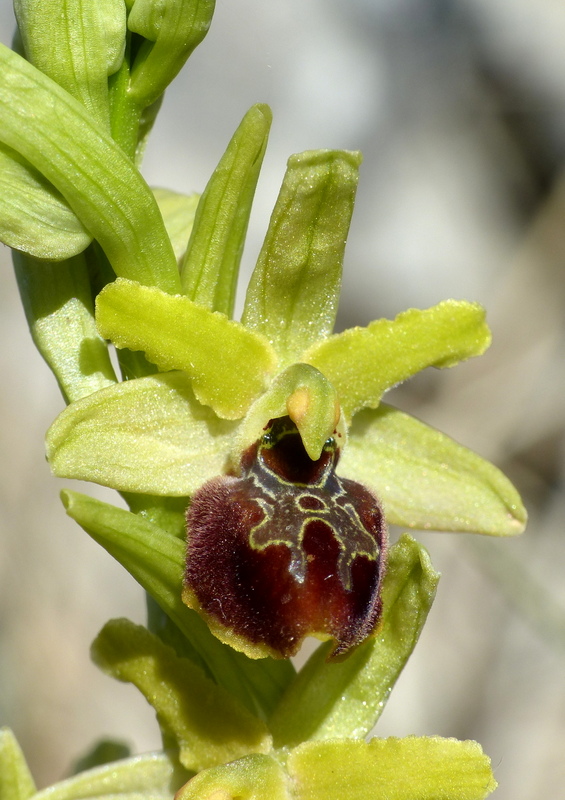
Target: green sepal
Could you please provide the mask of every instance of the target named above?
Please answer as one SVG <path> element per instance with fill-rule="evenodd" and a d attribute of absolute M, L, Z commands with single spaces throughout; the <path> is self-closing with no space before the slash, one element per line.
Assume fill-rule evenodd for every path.
<path fill-rule="evenodd" d="M 20 155 L 6 145 L 0 145 L 0 241 L 10 247 L 42 259 L 59 260 L 72 257 L 83 251 L 91 241 L 91 237 L 63 197 L 45 178 Z"/>
<path fill-rule="evenodd" d="M 267 755 L 254 754 L 243 758 L 229 764 L 225 764 L 198 774 L 179 790 L 175 800 L 236 800 L 291 800 L 294 796 L 290 789 L 288 779 L 282 767 L 275 758 Z"/>
<path fill-rule="evenodd" d="M 329 663 L 325 660 L 331 649 L 331 643 L 321 645 L 302 668 L 283 696 L 269 723 L 276 747 L 294 746 L 309 739 L 330 739 L 338 737 L 362 738 L 370 732 L 383 710 L 390 692 L 402 670 L 417 641 L 434 598 L 439 576 L 432 566 L 426 550 L 408 534 L 404 534 L 390 550 L 383 588 L 383 612 L 382 623 L 377 635 L 360 646 L 341 662 Z"/>
<path fill-rule="evenodd" d="M 88 770 L 53 785 L 36 794 L 33 800 L 85 800 L 92 798 L 118 800 L 172 800 L 177 789 L 189 776 L 173 757 L 165 752 L 139 755 Z"/>
<path fill-rule="evenodd" d="M 484 800 L 496 787 L 489 760 L 476 742 L 436 737 L 421 737 L 412 736 L 404 738 L 373 739 L 369 742 L 348 740 L 304 743 L 290 753 L 286 765 L 292 783 L 294 800 L 405 800 Z"/>
<path fill-rule="evenodd" d="M 215 0 L 175 0 L 175 2 L 155 2 L 155 0 L 135 0 L 128 17 L 128 26 L 129 30 L 145 38 L 136 56 L 132 72 L 129 92 L 134 100 L 143 108 L 154 103 L 178 73 L 192 52 L 205 36 L 209 28 L 215 5 Z"/>
<path fill-rule="evenodd" d="M 223 644 L 211 634 L 203 620 L 183 603 L 181 598 L 185 553 L 185 545 L 180 539 L 168 534 L 143 517 L 75 492 L 65 490 L 61 494 L 67 513 L 96 541 L 121 563 L 151 596 L 184 634 L 201 660 L 198 665 L 203 666 L 216 683 L 238 698 L 250 711 L 263 717 L 271 713 L 295 673 L 290 661 L 266 659 L 254 661 Z"/>
<path fill-rule="evenodd" d="M 0 800 L 28 800 L 36 793 L 36 788 L 23 753 L 12 731 L 4 726 L 0 731 Z"/>
<path fill-rule="evenodd" d="M 275 378 L 265 393 L 257 399 L 238 428 L 233 452 L 239 455 L 260 438 L 270 420 L 289 415 L 294 422 L 301 436 L 305 448 L 311 460 L 318 460 L 328 437 L 335 435 L 339 446 L 345 445 L 346 429 L 340 422 L 340 409 L 335 390 L 323 375 L 319 371 L 307 364 L 293 364 Z"/>
<path fill-rule="evenodd" d="M 7 47 L 0 45 L 0 71 L 3 77 L 0 86 L 0 141 L 18 152 L 59 190 L 81 222 L 93 237 L 97 239 L 107 256 L 115 273 L 172 292 L 180 291 L 180 281 L 176 261 L 159 209 L 150 189 L 125 153 L 94 121 L 83 105 L 57 84 Z"/>
<path fill-rule="evenodd" d="M 244 117 L 201 196 L 191 236 L 181 270 L 181 281 L 184 293 L 193 301 L 212 310 L 221 312 L 231 317 L 233 313 L 239 268 L 255 190 L 267 142 L 272 116 L 268 106 L 260 104 L 251 108 Z"/>
<path fill-rule="evenodd" d="M 248 287 L 243 317 L 244 324 L 265 335 L 280 355 L 284 366 L 297 360 L 302 352 L 333 331 L 340 291 L 343 255 L 353 207 L 361 158 L 359 153 L 343 151 L 310 151 L 289 158 L 287 170 L 259 258 Z"/>
<path fill-rule="evenodd" d="M 126 10 L 123 0 L 98 0 L 94 3 L 82 0 L 15 0 L 14 7 L 27 58 L 31 63 L 81 102 L 96 121 L 109 130 L 108 76 L 117 71 L 123 58 L 126 32 Z"/>
<path fill-rule="evenodd" d="M 21 298 L 32 337 L 39 351 L 53 372 L 66 401 L 77 400 L 103 388 L 114 385 L 116 380 L 106 344 L 96 329 L 87 267 L 83 254 L 62 262 L 39 261 L 15 251 L 12 255 Z"/>
<path fill-rule="evenodd" d="M 153 188 L 152 190 L 160 211 L 179 266 L 184 256 L 192 229 L 200 195 L 196 194 L 186 195 L 162 188 Z"/>
<path fill-rule="evenodd" d="M 221 420 L 207 407 L 203 406 L 195 399 L 188 378 L 180 371 L 122 382 L 67 406 L 52 424 L 46 435 L 46 453 L 53 473 L 59 477 L 91 481 L 122 491 L 153 495 L 180 496 L 192 495 L 205 481 L 224 472 L 234 432 L 234 423 Z"/>
<path fill-rule="evenodd" d="M 389 523 L 414 528 L 447 531 L 463 531 L 506 537 L 523 532 L 527 519 L 527 513 L 517 491 L 503 473 L 492 464 L 435 429 L 392 407 L 383 404 L 376 410 L 364 410 L 355 416 L 349 432 L 349 439 L 338 468 L 339 474 L 365 484 L 374 491 L 381 500 Z"/>
<path fill-rule="evenodd" d="M 251 713 L 234 697 L 207 677 L 201 669 L 187 659 L 178 657 L 173 650 L 145 628 L 123 618 L 107 622 L 92 644 L 91 653 L 93 660 L 104 672 L 121 681 L 134 684 L 154 708 L 164 737 L 174 738 L 179 748 L 179 760 L 187 770 L 196 772 L 234 760 L 250 753 L 267 753 L 271 748 L 271 738 L 264 723 Z"/>
<path fill-rule="evenodd" d="M 162 370 L 184 370 L 191 380 L 194 393 L 199 402 L 212 407 L 216 414 L 225 419 L 239 419 L 244 415 L 253 401 L 266 387 L 268 380 L 276 365 L 276 355 L 264 337 L 219 313 L 213 313 L 181 295 L 172 296 L 160 290 L 122 279 L 118 280 L 104 288 L 96 300 L 96 318 L 100 333 L 118 347 L 144 351 L 148 359 Z"/>
<path fill-rule="evenodd" d="M 485 320 L 485 311 L 479 304 L 462 301 L 447 300 L 426 310 L 410 309 L 401 313 L 393 320 L 379 319 L 364 328 L 355 327 L 334 335 L 314 345 L 302 356 L 302 360 L 313 365 L 323 372 L 337 390 L 342 407 L 348 419 L 357 411 L 365 407 L 377 408 L 384 392 L 430 365 L 439 368 L 450 367 L 465 359 L 482 354 L 490 344 L 490 332 Z"/>

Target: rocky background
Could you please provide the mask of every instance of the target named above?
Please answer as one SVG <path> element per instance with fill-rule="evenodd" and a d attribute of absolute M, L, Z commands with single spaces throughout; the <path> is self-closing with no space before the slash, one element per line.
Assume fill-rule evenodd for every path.
<path fill-rule="evenodd" d="M 462 535 L 421 535 L 443 577 L 427 627 L 378 724 L 377 735 L 439 734 L 479 740 L 493 760 L 499 800 L 532 800 L 560 798 L 565 780 L 565 404 L 565 176 L 565 5 L 550 0 L 286 0 L 282 3 L 219 0 L 210 34 L 168 93 L 146 154 L 144 173 L 149 183 L 188 192 L 201 190 L 245 110 L 258 100 L 273 106 L 274 123 L 244 258 L 246 275 L 254 262 L 289 154 L 314 147 L 362 149 L 364 164 L 348 249 L 339 328 L 453 297 L 478 300 L 486 306 L 495 341 L 486 356 L 447 372 L 430 371 L 387 397 L 491 459 L 507 472 L 524 495 L 531 519 L 527 533 L 518 541 L 500 542 Z M 0 305 L 0 723 L 14 728 L 41 787 L 62 777 L 98 736 L 111 735 L 142 751 L 160 746 L 152 711 L 137 692 L 100 674 L 89 660 L 88 645 L 109 616 L 144 620 L 144 595 L 124 571 L 65 516 L 43 454 L 43 433 L 63 406 L 57 387 L 30 341 L 6 250 L 0 246 L 2 281 Z M 0 0 L 0 39 L 8 45 L 14 24 L 10 0 Z"/>

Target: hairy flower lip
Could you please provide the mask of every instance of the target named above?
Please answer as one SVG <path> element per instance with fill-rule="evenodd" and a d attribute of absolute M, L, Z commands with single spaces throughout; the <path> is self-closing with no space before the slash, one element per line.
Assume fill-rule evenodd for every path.
<path fill-rule="evenodd" d="M 336 639 L 331 658 L 344 655 L 376 630 L 381 614 L 380 590 L 386 555 L 386 526 L 380 505 L 372 493 L 358 483 L 336 477 L 335 468 L 340 453 L 333 439 L 328 440 L 318 461 L 309 459 L 294 424 L 287 417 L 272 421 L 263 437 L 242 454 L 240 477 L 222 476 L 212 479 L 198 490 L 187 513 L 187 554 L 183 601 L 202 614 L 217 637 L 255 658 L 269 655 L 283 659 L 296 653 L 306 635 Z"/>

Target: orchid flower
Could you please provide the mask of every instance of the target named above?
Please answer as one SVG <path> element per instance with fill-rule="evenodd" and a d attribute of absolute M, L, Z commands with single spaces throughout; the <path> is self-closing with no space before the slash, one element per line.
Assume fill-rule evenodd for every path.
<path fill-rule="evenodd" d="M 446 367 L 483 352 L 491 339 L 481 306 L 449 300 L 425 311 L 409 310 L 395 318 L 333 334 L 345 241 L 353 205 L 359 159 L 354 153 L 320 151 L 291 157 L 261 254 L 249 286 L 241 323 L 230 318 L 235 284 L 225 250 L 212 259 L 212 248 L 231 234 L 211 200 L 225 191 L 227 168 L 221 164 L 202 198 L 180 274 L 187 292 L 173 294 L 120 277 L 97 296 L 96 318 L 99 333 L 118 347 L 142 352 L 158 373 L 116 384 L 72 403 L 53 424 L 47 436 L 48 459 L 56 475 L 98 482 L 124 492 L 193 498 L 188 517 L 188 557 L 183 599 L 204 617 L 214 634 L 251 657 L 294 655 L 306 634 L 334 637 L 337 656 L 377 629 L 386 549 L 386 519 L 394 525 L 506 535 L 519 531 L 524 521 L 522 506 L 510 483 L 492 466 L 443 435 L 380 401 L 387 389 L 427 366 Z M 223 159 L 231 164 L 242 133 L 240 129 Z M 253 109 L 243 124 L 256 117 L 267 120 L 265 109 Z M 207 252 L 208 263 L 191 262 L 195 252 Z"/>

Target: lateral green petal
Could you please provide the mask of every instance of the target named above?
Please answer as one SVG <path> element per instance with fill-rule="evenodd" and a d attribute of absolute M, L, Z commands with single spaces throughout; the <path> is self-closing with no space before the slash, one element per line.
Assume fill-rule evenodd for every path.
<path fill-rule="evenodd" d="M 367 484 L 382 501 L 389 523 L 420 529 L 473 532 L 497 536 L 508 536 L 523 532 L 528 516 L 518 493 L 509 480 L 492 464 L 435 429 L 428 426 L 411 416 L 382 403 L 377 411 L 365 410 L 355 416 L 349 432 L 348 446 L 344 451 L 338 469 L 340 475 Z"/>
<path fill-rule="evenodd" d="M 128 19 L 128 28 L 146 39 L 142 44 L 136 57 L 132 74 L 130 90 L 131 96 L 144 108 L 154 103 L 178 73 L 190 55 L 206 34 L 209 28 L 215 5 L 215 0 L 175 0 L 175 2 L 155 2 L 155 0 L 134 0 Z"/>
<path fill-rule="evenodd" d="M 116 379 L 110 359 L 106 342 L 100 337 L 96 328 L 87 266 L 83 254 L 62 262 L 37 261 L 29 256 L 14 251 L 12 255 L 20 294 L 33 340 L 42 356 L 53 372 L 65 399 L 70 402 L 89 395 L 103 388 L 114 385 Z"/>
<path fill-rule="evenodd" d="M 324 444 L 329 437 L 335 434 L 340 447 L 345 444 L 346 434 L 345 428 L 340 422 L 340 410 L 335 390 L 323 375 L 317 369 L 305 364 L 293 364 L 277 376 L 264 394 L 259 397 L 251 407 L 238 429 L 234 448 L 238 456 L 262 436 L 266 425 L 270 420 L 289 415 L 296 425 L 306 450 L 311 459 L 316 460 L 320 457 Z"/>
<path fill-rule="evenodd" d="M 152 597 L 188 640 L 191 660 L 205 668 L 214 681 L 235 696 L 253 713 L 264 717 L 271 713 L 295 673 L 291 661 L 274 659 L 251 660 L 221 642 L 211 634 L 203 620 L 182 602 L 181 597 L 185 555 L 185 543 L 175 536 L 168 534 L 144 517 L 78 493 L 66 490 L 60 493 L 67 513 L 96 541 L 114 557 Z"/>
<path fill-rule="evenodd" d="M 88 770 L 53 785 L 39 792 L 34 796 L 34 800 L 80 800 L 94 798 L 113 800 L 167 800 L 172 800 L 177 788 L 187 777 L 187 773 L 166 753 L 159 752 L 135 756 Z"/>
<path fill-rule="evenodd" d="M 244 324 L 265 335 L 280 355 L 284 366 L 298 360 L 301 353 L 333 330 L 340 292 L 343 255 L 353 207 L 361 158 L 359 153 L 343 151 L 312 151 L 292 156 L 289 160 L 286 173 L 257 264 L 248 287 L 243 318 Z"/>
<path fill-rule="evenodd" d="M 260 104 L 253 107 L 247 112 L 231 140 L 226 151 L 210 179 L 200 200 L 192 232 L 181 271 L 181 280 L 184 292 L 191 300 L 214 311 L 219 311 L 231 317 L 233 313 L 239 268 L 255 190 L 267 142 L 272 116 L 268 106 Z"/>
<path fill-rule="evenodd" d="M 125 619 L 116 619 L 107 623 L 92 644 L 91 653 L 93 660 L 103 671 L 121 681 L 133 683 L 142 693 L 155 710 L 164 736 L 172 737 L 180 747 L 179 760 L 187 770 L 197 772 L 254 752 L 268 752 L 271 748 L 271 738 L 264 723 L 252 714 L 234 697 L 205 676 L 204 672 L 188 660 L 177 656 L 174 651 L 146 629 Z"/>
<path fill-rule="evenodd" d="M 376 636 L 353 651 L 347 659 L 336 663 L 329 663 L 325 660 L 331 647 L 326 643 L 317 649 L 289 686 L 268 722 L 277 747 L 293 746 L 307 740 L 331 739 L 341 737 L 363 738 L 371 731 L 383 710 L 390 693 L 417 641 L 434 598 L 439 576 L 432 566 L 426 549 L 405 533 L 390 551 L 383 589 L 383 614 L 382 625 Z"/>
<path fill-rule="evenodd" d="M 496 787 L 489 760 L 476 742 L 436 737 L 411 737 L 402 738 L 373 739 L 369 742 L 349 741 L 307 742 L 293 750 L 288 757 L 287 768 L 293 787 L 295 800 L 395 800 L 484 800 Z"/>
<path fill-rule="evenodd" d="M 180 280 L 174 254 L 159 210 L 151 191 L 131 161 L 116 143 L 94 121 L 83 105 L 57 84 L 7 47 L 0 45 L 0 141 L 17 151 L 58 189 L 87 230 L 100 243 L 116 273 L 171 292 L 180 292 Z"/>
<path fill-rule="evenodd" d="M 447 300 L 425 310 L 411 309 L 399 314 L 394 320 L 378 319 L 364 328 L 356 327 L 330 337 L 312 346 L 300 359 L 320 369 L 337 389 L 341 404 L 348 418 L 361 408 L 367 407 L 376 408 L 384 392 L 427 367 L 432 366 L 440 368 L 450 367 L 465 359 L 482 354 L 490 344 L 491 338 L 484 310 L 479 304 L 462 301 Z"/>
<path fill-rule="evenodd" d="M 180 265 L 185 253 L 191 232 L 200 195 L 196 194 L 186 195 L 162 188 L 153 188 L 152 191 L 161 212 L 168 235 L 170 239 L 177 262 Z"/>
<path fill-rule="evenodd" d="M 117 347 L 144 351 L 148 359 L 162 370 L 181 369 L 190 377 L 196 398 L 203 404 L 211 406 L 218 415 L 226 419 L 239 419 L 244 415 L 253 401 L 266 387 L 268 379 L 276 365 L 276 356 L 266 339 L 220 313 L 213 313 L 180 295 L 171 296 L 162 291 L 119 278 L 114 284 L 108 284 L 96 299 L 96 317 L 100 333 L 113 341 Z"/>
<path fill-rule="evenodd" d="M 92 238 L 59 192 L 33 167 L 11 148 L 0 144 L 0 241 L 10 247 L 42 259 L 61 260 L 78 254 L 88 246 Z"/>
<path fill-rule="evenodd" d="M 47 75 L 81 102 L 101 125 L 109 130 L 108 76 L 119 68 L 124 53 L 126 30 L 126 10 L 123 0 L 98 0 L 94 3 L 83 0 L 15 0 L 14 9 L 28 60 L 43 73 Z"/>
<path fill-rule="evenodd" d="M 122 382 L 90 395 L 68 406 L 57 418 L 47 432 L 46 441 L 47 457 L 54 474 L 60 477 L 91 481 L 123 491 L 157 495 L 182 496 L 193 494 L 205 481 L 223 472 L 234 433 L 234 423 L 221 420 L 207 407 L 203 406 L 195 399 L 187 376 L 179 371 Z"/>
<path fill-rule="evenodd" d="M 0 800 L 29 800 L 36 792 L 36 787 L 21 749 L 12 731 L 4 726 L 0 731 Z"/>
<path fill-rule="evenodd" d="M 288 779 L 283 769 L 276 759 L 267 755 L 256 754 L 247 756 L 231 763 L 225 764 L 199 773 L 179 790 L 175 800 L 293 800 L 295 796 L 290 787 Z"/>

